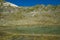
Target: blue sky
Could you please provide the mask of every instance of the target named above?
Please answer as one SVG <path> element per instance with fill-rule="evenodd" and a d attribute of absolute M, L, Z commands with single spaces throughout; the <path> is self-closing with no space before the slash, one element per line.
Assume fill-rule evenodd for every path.
<path fill-rule="evenodd" d="M 60 0 L 5 0 L 7 1 L 15 4 L 19 6 L 33 6 L 39 4 L 49 5 L 47 4 L 55 5 L 60 5 Z"/>

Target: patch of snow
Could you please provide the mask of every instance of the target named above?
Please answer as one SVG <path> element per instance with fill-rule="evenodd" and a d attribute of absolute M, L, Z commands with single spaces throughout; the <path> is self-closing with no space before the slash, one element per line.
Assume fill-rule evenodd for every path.
<path fill-rule="evenodd" d="M 14 4 L 9 2 L 6 2 L 2 4 L 5 6 L 9 6 L 8 5 L 15 7 L 20 7 Z"/>

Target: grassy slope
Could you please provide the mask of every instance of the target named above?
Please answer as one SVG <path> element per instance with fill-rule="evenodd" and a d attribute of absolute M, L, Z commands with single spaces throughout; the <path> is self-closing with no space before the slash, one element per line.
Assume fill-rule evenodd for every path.
<path fill-rule="evenodd" d="M 57 25 L 53 26 L 55 25 L 50 26 L 52 25 L 48 26 L 44 26 L 40 25 L 42 26 L 38 25 L 40 26 L 36 25 L 31 25 L 33 26 L 0 26 L 0 40 L 60 40 L 60 26 Z"/>
<path fill-rule="evenodd" d="M 17 13 L 16 15 L 14 14 L 9 15 L 4 17 L 5 18 L 1 18 L 0 24 L 4 26 L 15 25 L 34 25 L 38 24 L 43 25 L 60 25 L 60 13 L 56 13 L 56 15 L 54 14 L 47 14 L 49 13 L 45 14 L 38 14 L 37 18 L 35 15 L 34 17 L 30 16 L 31 17 L 27 16 L 26 18 L 26 16 L 21 18 L 20 17 L 19 15 L 21 15 Z M 55 15 L 55 16 L 54 17 L 54 15 Z"/>
<path fill-rule="evenodd" d="M 33 9 L 29 9 L 26 13 L 26 9 L 25 12 L 23 9 L 24 13 L 23 14 L 20 9 L 20 12 L 6 15 L 2 14 L 4 15 L 1 15 L 2 17 L 0 21 L 0 40 L 60 40 L 60 12 L 54 13 L 55 12 L 51 13 L 50 12 L 46 13 L 41 13 L 40 12 L 37 8 L 38 13 L 34 16 L 31 16 L 31 14 L 28 14 L 32 12 L 32 10 L 35 10 L 35 8 Z M 38 36 L 32 35 L 30 34 L 39 34 L 39 36 L 37 35 Z M 44 34 L 47 34 L 47 36 L 42 35 Z M 41 11 L 43 12 L 43 10 Z M 21 34 L 22 34 L 22 35 L 21 36 Z M 26 35 L 23 35 L 24 34 Z M 28 34 L 30 35 L 27 35 Z M 48 36 L 49 35 L 51 36 Z M 52 37 L 52 35 L 53 35 L 53 36 Z M 56 36 L 55 37 L 55 35 L 56 35 Z"/>
<path fill-rule="evenodd" d="M 14 13 L 0 14 L 0 16 L 3 16 L 1 17 L 0 26 L 4 26 L 17 25 L 34 25 L 38 24 L 43 25 L 60 25 L 60 6 L 54 7 L 56 6 L 46 6 L 48 7 L 43 6 L 39 5 L 41 6 L 37 6 L 24 9 L 26 8 L 16 8 L 18 11 L 17 13 L 16 10 Z M 9 10 L 9 9 L 10 8 L 10 9 L 10 10 L 14 11 L 14 10 L 12 10 L 13 8 L 14 9 L 13 6 L 12 9 L 11 8 L 9 6 L 7 9 Z M 34 16 L 33 17 L 33 15 L 34 15 Z"/>

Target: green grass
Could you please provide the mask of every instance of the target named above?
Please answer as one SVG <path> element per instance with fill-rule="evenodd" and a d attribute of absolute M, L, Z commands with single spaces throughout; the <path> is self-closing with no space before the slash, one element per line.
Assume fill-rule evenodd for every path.
<path fill-rule="evenodd" d="M 0 27 L 0 31 L 3 31 L 1 30 L 14 33 L 18 33 L 29 34 L 33 34 L 31 33 L 38 34 L 60 34 L 60 25 L 57 25 L 53 26 L 55 25 L 48 26 L 44 26 L 40 25 L 42 26 L 38 25 L 39 26 L 35 25 L 36 26 L 31 25 L 33 26 L 17 26 L 9 27 L 11 26 L 4 27 Z"/>
<path fill-rule="evenodd" d="M 50 25 L 46 26 L 40 25 L 32 25 L 30 26 L 0 26 L 0 40 L 59 40 L 60 38 L 60 36 L 52 36 L 53 35 L 60 35 L 60 25 Z M 31 34 L 33 34 L 41 34 L 36 36 L 34 35 Z M 49 34 L 45 36 L 43 34 Z M 27 35 L 28 34 L 29 34 L 31 35 Z M 47 36 L 50 35 L 51 35 L 51 36 Z M 22 34 L 22 35 L 21 36 L 21 34 Z M 24 34 L 25 34 L 25 35 L 24 36 Z"/>

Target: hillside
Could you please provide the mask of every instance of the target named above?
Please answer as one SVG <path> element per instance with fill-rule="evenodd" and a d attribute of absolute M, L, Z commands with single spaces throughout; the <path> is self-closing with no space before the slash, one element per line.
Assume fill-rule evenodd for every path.
<path fill-rule="evenodd" d="M 38 25 L 36 24 L 41 25 L 60 25 L 60 6 L 58 5 L 59 6 L 47 5 L 48 6 L 42 5 L 38 5 L 30 7 L 13 7 L 9 5 L 9 6 L 4 7 L 4 9 L 0 16 L 1 20 L 0 21 L 0 25 L 3 26 L 16 25 Z"/>
<path fill-rule="evenodd" d="M 20 7 L 13 6 L 14 4 L 13 5 L 10 3 L 6 4 L 8 5 L 0 5 L 0 40 L 60 40 L 60 5 L 56 6 L 50 5 L 44 6 L 46 5 L 38 5 L 30 7 L 24 7 L 20 6 Z"/>

